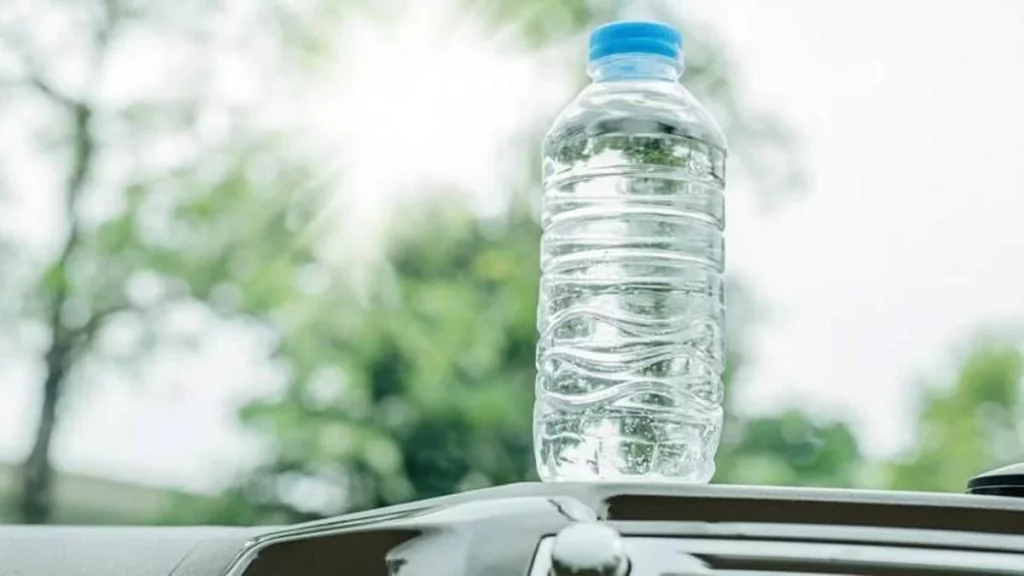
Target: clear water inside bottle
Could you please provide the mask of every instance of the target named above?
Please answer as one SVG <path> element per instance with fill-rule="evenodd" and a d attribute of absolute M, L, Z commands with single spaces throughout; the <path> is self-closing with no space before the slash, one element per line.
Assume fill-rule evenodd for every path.
<path fill-rule="evenodd" d="M 725 142 L 694 99 L 677 82 L 595 82 L 566 110 L 545 140 L 541 295 L 539 304 L 536 397 L 534 428 L 537 469 L 542 480 L 627 480 L 705 482 L 711 478 L 722 424 L 722 376 L 724 360 L 724 220 Z"/>

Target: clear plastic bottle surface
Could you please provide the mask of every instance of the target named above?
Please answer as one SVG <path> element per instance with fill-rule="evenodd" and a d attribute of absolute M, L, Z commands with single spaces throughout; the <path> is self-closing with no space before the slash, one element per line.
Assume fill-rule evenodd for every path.
<path fill-rule="evenodd" d="M 545 138 L 543 150 L 542 275 L 537 324 L 539 331 L 534 429 L 535 458 L 539 475 L 544 481 L 671 481 L 701 483 L 711 480 L 722 423 L 722 377 L 724 358 L 724 198 L 726 142 L 719 128 L 679 80 L 682 73 L 681 34 L 667 25 L 648 22 L 618 22 L 596 29 L 590 38 L 590 84 L 562 112 Z"/>

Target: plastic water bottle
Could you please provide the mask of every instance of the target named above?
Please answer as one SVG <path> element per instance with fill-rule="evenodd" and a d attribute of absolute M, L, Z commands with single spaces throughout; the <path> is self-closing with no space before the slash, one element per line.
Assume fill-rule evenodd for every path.
<path fill-rule="evenodd" d="M 679 81 L 683 70 L 680 32 L 667 25 L 650 22 L 617 22 L 596 29 L 591 35 L 589 73 L 593 81 L 564 109 L 545 138 L 543 150 L 542 273 L 539 308 L 534 442 L 538 474 L 544 481 L 673 481 L 701 483 L 711 480 L 722 423 L 724 344 L 724 196 L 726 145 L 722 131 Z"/>

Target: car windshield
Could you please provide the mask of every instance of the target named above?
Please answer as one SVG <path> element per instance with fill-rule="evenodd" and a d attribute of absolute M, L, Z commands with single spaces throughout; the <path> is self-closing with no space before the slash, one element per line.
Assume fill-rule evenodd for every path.
<path fill-rule="evenodd" d="M 680 127 L 619 120 L 600 126 L 642 131 L 575 148 L 567 144 L 541 163 L 542 149 L 591 133 L 573 124 L 616 98 L 573 100 L 588 84 L 588 33 L 611 20 L 658 20 L 682 30 L 682 65 L 651 65 L 648 74 L 681 81 L 721 130 L 689 131 L 687 166 L 724 188 L 725 238 L 724 278 L 707 280 L 724 291 L 725 354 L 716 365 L 725 387 L 686 401 L 720 403 L 724 415 L 710 483 L 963 492 L 967 478 L 1023 457 L 1024 175 L 1024 84 L 1018 79 L 1024 47 L 1024 2 L 848 2 L 504 0 L 222 0 L 6 0 L 0 14 L 0 524 L 282 525 L 540 478 L 534 436 L 537 371 L 552 370 L 564 350 L 538 346 L 538 326 L 557 311 L 543 303 L 584 291 L 568 275 L 541 279 L 541 260 L 566 247 L 544 231 L 556 217 L 544 195 L 615 188 L 548 178 L 648 137 L 639 166 L 681 161 L 649 141 L 679 136 Z M 596 81 L 617 81 L 640 69 L 614 62 L 589 67 Z M 590 56 L 615 56 L 625 39 L 604 33 Z M 681 366 L 645 358 L 651 390 L 664 383 L 654 371 Z M 674 306 L 630 292 L 632 310 Z M 614 378 L 615 370 L 599 364 L 573 373 Z M 621 219 L 586 240 L 607 241 Z M 666 223 L 651 242 L 677 239 Z M 628 333 L 630 318 L 613 317 L 607 323 Z M 654 48 L 672 56 L 671 36 Z"/>

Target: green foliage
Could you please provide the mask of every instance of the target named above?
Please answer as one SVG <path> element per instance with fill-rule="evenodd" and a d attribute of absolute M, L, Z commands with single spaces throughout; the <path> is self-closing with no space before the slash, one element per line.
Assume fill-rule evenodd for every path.
<path fill-rule="evenodd" d="M 807 414 L 796 409 L 789 409 L 781 414 L 736 421 L 730 434 L 734 438 L 723 443 L 717 459 L 719 470 L 716 480 L 725 483 L 850 487 L 858 481 L 861 456 L 856 438 L 848 425 L 840 422 L 819 422 Z"/>
<path fill-rule="evenodd" d="M 331 294 L 317 312 L 283 332 L 279 357 L 288 366 L 289 382 L 285 393 L 247 406 L 243 418 L 275 444 L 277 474 L 296 474 L 322 478 L 325 472 L 346 491 L 345 506 L 359 508 L 448 493 L 459 489 L 521 480 L 532 471 L 530 420 L 532 412 L 533 347 L 538 235 L 534 222 L 521 214 L 512 215 L 499 233 L 462 210 L 446 208 L 429 213 L 414 235 L 396 238 L 389 266 L 380 270 L 370 296 L 357 305 Z"/>
<path fill-rule="evenodd" d="M 1024 357 L 1019 346 L 1005 338 L 988 338 L 976 342 L 962 361 L 953 382 L 927 388 L 923 394 L 919 411 L 913 448 L 891 466 L 888 483 L 891 488 L 900 489 L 960 492 L 964 490 L 967 479 L 983 471 L 1020 460 L 1024 452 L 1021 423 L 1021 384 L 1024 377 Z"/>
<path fill-rule="evenodd" d="M 484 16 L 496 30 L 507 30 L 511 28 L 530 44 L 543 45 L 551 41 L 579 31 L 595 22 L 607 20 L 613 18 L 613 11 L 609 5 L 581 0 L 568 0 L 557 2 L 546 0 L 505 0 L 493 1 L 465 0 L 466 8 L 469 12 Z"/>

